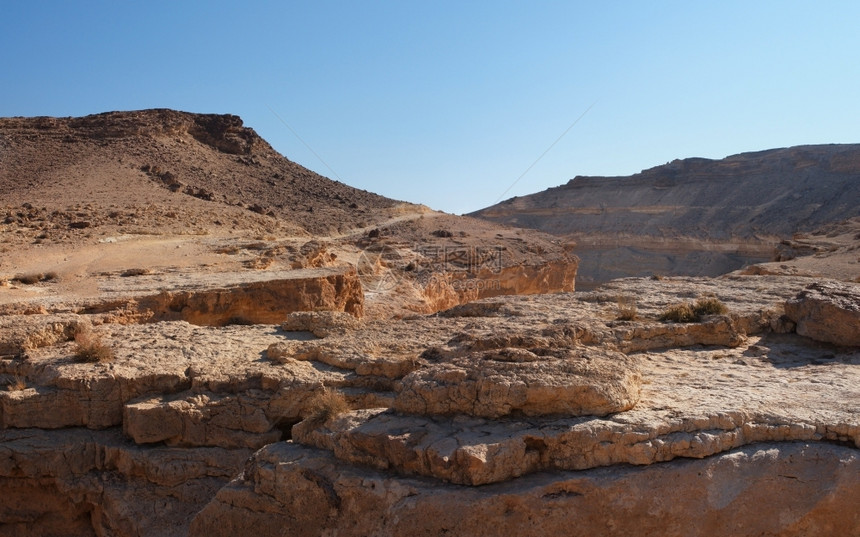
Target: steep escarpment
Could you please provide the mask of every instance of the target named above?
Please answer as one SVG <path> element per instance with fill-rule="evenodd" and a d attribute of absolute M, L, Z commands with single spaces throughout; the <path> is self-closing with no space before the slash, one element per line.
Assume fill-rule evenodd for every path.
<path fill-rule="evenodd" d="M 527 196 L 513 198 L 472 214 L 491 221 L 551 232 L 575 243 L 574 251 L 584 260 L 580 268 L 580 282 L 588 284 L 620 277 L 654 274 L 718 275 L 752 263 L 774 260 L 778 242 L 858 215 L 860 189 L 860 145 L 823 145 L 794 147 L 734 155 L 721 160 L 694 158 L 679 160 L 627 177 L 576 177 L 565 185 Z"/>

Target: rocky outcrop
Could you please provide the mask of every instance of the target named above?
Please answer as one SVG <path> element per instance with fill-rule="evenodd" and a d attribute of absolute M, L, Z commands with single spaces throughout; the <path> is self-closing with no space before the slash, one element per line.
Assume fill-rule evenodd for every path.
<path fill-rule="evenodd" d="M 571 511 L 584 513 L 575 519 L 583 534 L 619 534 L 630 531 L 628 518 L 641 509 L 676 522 L 677 535 L 690 533 L 689 509 L 708 524 L 708 535 L 806 534 L 825 535 L 835 528 L 853 532 L 858 517 L 820 506 L 846 505 L 860 484 L 849 475 L 860 443 L 856 385 L 860 358 L 853 351 L 830 357 L 788 331 L 780 306 L 809 281 L 738 277 L 722 280 L 624 280 L 578 299 L 567 296 L 496 299 L 458 306 L 437 316 L 452 338 L 421 353 L 414 369 L 399 380 L 392 405 L 306 420 L 293 426 L 291 443 L 267 447 L 194 519 L 192 534 L 263 527 L 289 517 L 289 530 L 370 533 L 487 534 L 463 521 L 502 517 L 511 532 L 533 536 L 556 530 L 569 535 Z M 783 493 L 764 485 L 775 470 L 787 486 L 799 486 L 799 476 L 823 472 L 839 482 L 837 495 L 824 498 L 818 481 L 805 502 L 794 503 L 791 518 L 775 507 L 725 514 L 730 502 L 756 501 L 772 507 L 784 501 Z M 598 392 L 629 373 L 642 377 L 637 402 L 602 416 L 599 409 L 584 410 L 579 417 L 570 402 L 586 399 L 576 383 Z M 660 309 L 685 297 L 707 294 L 718 286 L 730 313 L 695 323 L 661 323 L 653 321 Z M 639 288 L 636 320 L 616 321 L 611 318 L 613 298 Z M 432 335 L 434 326 L 416 318 L 405 322 L 406 333 L 389 324 L 387 332 L 405 343 L 407 334 Z M 540 411 L 527 405 L 529 388 L 540 392 L 541 382 L 555 383 L 553 392 L 572 396 L 544 400 Z M 297 346 L 296 357 L 306 360 L 337 353 L 338 339 L 317 355 Z M 433 517 L 454 505 L 464 507 L 454 526 Z M 483 501 L 505 505 L 518 519 L 482 511 Z M 573 374 L 556 366 L 573 367 L 588 362 L 590 375 Z M 659 508 L 637 490 L 661 490 Z M 569 488 L 567 483 L 588 478 L 588 488 Z M 601 364 L 613 362 L 613 375 L 600 375 Z M 624 347 L 638 350 L 630 356 L 605 350 Z M 631 513 L 616 514 L 619 502 L 630 507 Z M 566 514 L 553 523 L 552 506 Z M 745 476 L 743 489 L 737 487 L 738 471 Z M 358 347 L 353 331 L 346 346 Z M 675 488 L 675 478 L 688 492 Z"/>
<path fill-rule="evenodd" d="M 404 302 L 407 313 L 431 313 L 479 299 L 508 295 L 527 295 L 573 291 L 580 259 L 571 255 L 552 236 L 541 233 L 489 227 L 487 222 L 469 218 L 435 214 L 428 218 L 397 224 L 397 231 L 389 228 L 372 230 L 355 244 L 363 249 L 356 263 L 363 285 L 370 293 L 370 305 L 382 298 Z M 433 230 L 437 225 L 446 228 Z"/>
<path fill-rule="evenodd" d="M 8 429 L 0 432 L 0 522 L 0 535 L 137 535 L 186 536 L 191 519 L 235 473 L 252 451 L 245 449 L 209 448 L 190 450 L 158 446 L 146 449 L 126 441 L 117 430 L 95 431 L 76 429 L 49 431 L 30 429 Z"/>
<path fill-rule="evenodd" d="M 55 344 L 69 339 L 80 323 L 93 319 L 98 322 L 138 323 L 143 322 L 182 321 L 205 326 L 222 326 L 232 324 L 276 324 L 284 322 L 292 312 L 315 311 L 340 312 L 359 319 L 364 313 L 364 294 L 360 280 L 354 268 L 349 265 L 309 269 L 250 272 L 220 272 L 204 274 L 187 273 L 140 275 L 132 279 L 120 276 L 109 276 L 98 279 L 99 291 L 96 297 L 69 301 L 45 300 L 41 298 L 9 305 L 0 310 L 0 326 L 9 325 L 0 338 L 0 355 L 20 353 L 24 348 Z M 79 315 L 65 314 L 69 309 Z M 34 330 L 33 322 L 42 328 Z M 25 315 L 34 313 L 51 315 Z"/>
<path fill-rule="evenodd" d="M 10 315 L 0 316 L 0 356 L 13 357 L 21 355 L 31 349 L 54 345 L 67 341 L 72 338 L 75 331 L 82 321 L 78 315 L 71 314 L 59 315 Z"/>
<path fill-rule="evenodd" d="M 324 338 L 335 333 L 349 332 L 361 326 L 355 315 L 350 315 L 348 311 L 326 310 L 328 311 L 298 311 L 289 314 L 281 326 L 282 330 L 294 332 L 299 331 L 307 331 L 319 338 Z"/>
<path fill-rule="evenodd" d="M 616 352 L 592 349 L 536 348 L 532 350 L 510 347 L 494 350 L 462 353 L 443 349 L 431 349 L 422 355 L 429 365 L 405 376 L 398 385 L 393 409 L 403 413 L 425 415 L 464 415 L 497 418 L 514 413 L 528 415 L 604 415 L 631 409 L 638 402 L 641 380 L 636 360 Z"/>
<path fill-rule="evenodd" d="M 282 432 L 276 428 L 274 421 L 267 412 L 272 395 L 262 390 L 250 390 L 239 394 L 185 393 L 172 397 L 156 397 L 137 400 L 124 405 L 122 422 L 123 432 L 137 444 L 152 444 L 162 442 L 170 446 L 194 447 L 205 446 L 218 446 L 228 448 L 258 448 L 281 439 Z"/>
<path fill-rule="evenodd" d="M 678 533 L 690 531 L 690 516 L 724 525 L 731 501 L 785 502 L 784 494 L 799 494 L 791 516 L 780 516 L 780 507 L 743 515 L 732 533 L 853 531 L 857 523 L 846 506 L 858 491 L 853 472 L 860 441 L 860 357 L 855 348 L 823 346 L 791 332 L 792 322 L 783 319 L 783 305 L 813 282 L 806 278 L 735 276 L 719 279 L 621 280 L 589 293 L 493 297 L 431 315 L 364 321 L 344 312 L 293 312 L 276 324 L 193 325 L 185 321 L 108 323 L 111 312 L 34 314 L 4 320 L 57 336 L 57 342 L 16 330 L 16 341 L 44 341 L 0 360 L 0 426 L 0 491 L 5 492 L 0 520 L 18 532 L 62 533 L 53 528 L 68 527 L 78 534 L 169 535 L 268 532 L 364 534 L 438 533 L 444 529 L 482 535 L 479 517 L 499 516 L 505 531 L 538 536 L 574 519 L 585 532 L 614 519 L 603 533 L 629 531 L 630 518 L 652 511 L 677 522 Z M 721 301 L 728 311 L 690 324 L 659 321 L 666 306 L 704 296 Z M 81 362 L 63 330 L 80 322 L 113 351 L 110 362 Z M 647 487 L 674 501 L 655 503 Z M 450 508 L 460 514 L 452 519 L 434 515 Z"/>
<path fill-rule="evenodd" d="M 615 536 L 630 535 L 672 537 L 690 535 L 724 537 L 771 535 L 806 537 L 860 532 L 860 517 L 853 503 L 860 488 L 860 458 L 855 449 L 830 445 L 795 443 L 759 444 L 702 460 L 677 461 L 641 468 L 623 467 L 575 472 L 554 472 L 481 487 L 452 486 L 424 479 L 394 477 L 389 473 L 346 465 L 326 451 L 282 443 L 269 446 L 253 455 L 244 473 L 220 490 L 214 500 L 194 518 L 190 530 L 192 536 L 218 537 L 251 530 L 261 535 L 317 535 L 330 533 L 345 536 L 383 535 L 398 536 L 432 535 Z"/>
<path fill-rule="evenodd" d="M 574 257 L 562 260 L 546 262 L 538 265 L 518 265 L 501 267 L 491 270 L 481 270 L 474 274 L 459 272 L 434 274 L 424 288 L 425 295 L 440 309 L 447 309 L 456 305 L 484 298 L 506 295 L 527 295 L 574 291 L 575 281 L 579 260 Z M 449 297 L 447 301 L 439 297 Z"/>
<path fill-rule="evenodd" d="M 797 333 L 820 341 L 846 346 L 860 346 L 860 285 L 834 282 L 821 282 L 812 284 L 802 291 L 793 299 L 786 302 L 785 307 L 786 315 L 797 324 Z"/>
<path fill-rule="evenodd" d="M 284 320 L 291 312 L 316 310 L 341 311 L 360 317 L 363 313 L 364 295 L 355 269 L 340 267 L 325 268 L 245 275 L 238 282 L 222 281 L 193 283 L 186 282 L 169 290 L 154 295 L 135 298 L 140 314 L 152 321 L 166 321 L 183 320 L 193 324 L 219 326 L 227 324 L 276 324 Z"/>

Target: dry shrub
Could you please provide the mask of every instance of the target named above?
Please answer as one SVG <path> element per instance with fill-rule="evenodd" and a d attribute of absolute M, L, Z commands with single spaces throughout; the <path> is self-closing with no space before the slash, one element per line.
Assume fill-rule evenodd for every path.
<path fill-rule="evenodd" d="M 58 278 L 58 273 L 51 271 L 53 272 L 41 273 L 23 274 L 15 276 L 13 280 L 26 285 L 32 285 L 41 282 L 55 280 Z"/>
<path fill-rule="evenodd" d="M 690 303 L 678 303 L 670 306 L 662 313 L 658 319 L 663 322 L 674 322 L 689 323 L 699 321 L 699 317 L 695 312 Z"/>
<path fill-rule="evenodd" d="M 308 419 L 317 424 L 322 424 L 333 418 L 350 410 L 349 406 L 345 398 L 339 391 L 325 389 L 313 396 L 309 403 L 309 412 Z"/>
<path fill-rule="evenodd" d="M 103 363 L 113 360 L 114 354 L 110 346 L 104 343 L 99 335 L 95 334 L 87 327 L 80 327 L 74 335 L 75 345 L 74 354 L 78 361 L 89 363 Z"/>
<path fill-rule="evenodd" d="M 671 305 L 660 315 L 659 320 L 665 322 L 677 322 L 686 323 L 699 322 L 703 316 L 712 315 L 719 315 L 727 313 L 728 309 L 719 299 L 714 296 L 701 297 L 694 303 L 682 303 Z"/>
<path fill-rule="evenodd" d="M 217 248 L 215 252 L 220 254 L 233 255 L 240 253 L 240 248 L 235 245 L 226 246 Z"/>
<path fill-rule="evenodd" d="M 701 316 L 710 315 L 721 315 L 727 313 L 728 309 L 719 299 L 714 296 L 707 296 L 705 297 L 700 297 L 693 306 L 696 313 Z"/>
<path fill-rule="evenodd" d="M 22 377 L 15 375 L 14 379 L 7 385 L 7 391 L 22 391 L 28 388 L 27 387 L 26 380 Z"/>
<path fill-rule="evenodd" d="M 152 274 L 151 270 L 147 268 L 131 268 L 124 271 L 120 274 L 123 277 L 130 277 L 148 275 Z"/>
<path fill-rule="evenodd" d="M 616 320 L 627 321 L 632 321 L 637 319 L 638 315 L 638 311 L 635 297 L 620 295 L 617 299 Z"/>

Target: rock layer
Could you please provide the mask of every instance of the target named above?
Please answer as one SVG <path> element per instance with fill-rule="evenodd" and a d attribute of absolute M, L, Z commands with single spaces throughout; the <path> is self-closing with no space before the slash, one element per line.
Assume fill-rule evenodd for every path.
<path fill-rule="evenodd" d="M 466 415 L 496 418 L 516 412 L 526 415 L 604 415 L 631 409 L 639 399 L 641 379 L 636 360 L 616 352 L 579 349 L 527 349 L 511 347 L 446 357 L 444 352 L 430 351 L 422 355 L 433 364 L 406 375 L 398 386 L 393 408 L 401 413 L 427 415 Z"/>
<path fill-rule="evenodd" d="M 383 535 L 398 536 L 473 535 L 660 536 L 741 536 L 778 535 L 786 537 L 845 535 L 860 533 L 860 517 L 853 503 L 860 488 L 860 460 L 857 450 L 835 446 L 786 443 L 756 445 L 704 460 L 674 462 L 639 468 L 620 468 L 535 475 L 510 482 L 480 487 L 466 487 L 413 478 L 402 478 L 357 467 L 346 467 L 328 452 L 290 444 L 272 444 L 254 455 L 244 473 L 218 492 L 217 496 L 192 521 L 190 535 L 214 537 L 252 530 L 261 535 L 287 534 L 309 536 L 330 533 L 345 536 Z"/>
<path fill-rule="evenodd" d="M 186 536 L 191 518 L 236 472 L 251 451 L 246 449 L 229 450 L 218 448 L 189 450 L 161 447 L 143 448 L 127 442 L 117 430 L 91 431 L 76 429 L 53 431 L 21 429 L 0 431 L 0 496 L 0 535 L 141 535 Z"/>

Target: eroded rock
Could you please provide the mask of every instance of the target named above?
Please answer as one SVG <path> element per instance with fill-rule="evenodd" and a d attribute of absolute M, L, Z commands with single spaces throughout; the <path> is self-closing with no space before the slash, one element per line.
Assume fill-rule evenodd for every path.
<path fill-rule="evenodd" d="M 290 313 L 282 324 L 281 329 L 287 331 L 305 331 L 313 333 L 316 337 L 323 338 L 334 332 L 340 332 L 354 330 L 360 326 L 360 322 L 354 315 L 349 312 L 341 311 L 298 311 Z"/>
<path fill-rule="evenodd" d="M 641 468 L 622 467 L 584 471 L 537 474 L 506 483 L 476 487 L 449 485 L 430 480 L 400 477 L 355 466 L 347 466 L 326 451 L 280 442 L 255 453 L 244 473 L 225 486 L 192 521 L 190 536 L 219 537 L 250 531 L 259 534 L 316 535 L 330 533 L 345 536 L 485 535 L 660 536 L 707 535 L 717 537 L 767 535 L 816 537 L 860 532 L 860 517 L 853 502 L 860 491 L 860 459 L 856 450 L 830 445 L 796 443 L 760 444 L 706 459 L 670 462 Z"/>
<path fill-rule="evenodd" d="M 219 326 L 230 324 L 276 324 L 284 321 L 289 314 L 297 311 L 326 310 L 345 312 L 358 318 L 363 315 L 363 291 L 355 269 L 347 267 L 332 267 L 269 273 L 186 277 L 180 282 L 172 282 L 171 288 L 150 294 L 152 288 L 164 287 L 165 283 L 146 276 L 137 279 L 134 287 L 121 281 L 121 285 L 104 295 L 108 297 L 125 295 L 132 297 L 137 306 L 138 315 L 149 321 L 184 320 L 193 324 Z"/>
<path fill-rule="evenodd" d="M 111 363 L 81 363 L 73 357 L 73 342 L 61 340 L 0 361 L 0 381 L 10 385 L 0 392 L 0 423 L 15 455 L 0 483 L 17 528 L 47 528 L 49 519 L 85 535 L 89 530 L 120 535 L 163 535 L 158 522 L 149 522 L 144 512 L 165 504 L 164 517 L 190 517 L 212 496 L 190 532 L 264 532 L 391 534 L 423 527 L 433 535 L 455 526 L 423 520 L 453 501 L 463 520 L 499 515 L 518 533 L 553 531 L 546 511 L 562 504 L 568 526 L 578 498 L 588 497 L 588 508 L 608 518 L 619 502 L 652 512 L 655 506 L 643 503 L 643 487 L 669 487 L 668 468 L 681 468 L 676 478 L 689 487 L 711 487 L 717 498 L 737 490 L 687 472 L 714 472 L 717 459 L 751 471 L 768 456 L 756 446 L 769 441 L 777 449 L 806 442 L 812 449 L 786 457 L 802 471 L 839 472 L 803 457 L 828 456 L 827 448 L 855 453 L 860 437 L 857 351 L 821 345 L 791 332 L 781 306 L 811 281 L 761 276 L 723 279 L 622 280 L 594 293 L 499 297 L 433 315 L 358 322 L 349 314 L 290 314 L 285 324 L 204 326 L 179 321 L 121 324 L 107 322 L 110 311 L 69 317 L 87 323 L 115 352 Z M 14 465 L 52 464 L 53 457 L 20 441 L 34 426 L 64 428 L 56 435 L 116 435 L 137 463 L 125 456 L 74 476 L 76 487 L 44 470 L 15 474 Z M 728 315 L 708 317 L 699 323 L 661 323 L 656 318 L 667 305 L 714 293 L 728 307 Z M 260 455 L 242 470 L 241 460 L 232 471 L 233 483 L 214 493 L 228 476 L 197 478 L 194 460 L 220 452 L 246 453 L 261 446 Z M 341 408 L 314 419 L 313 402 L 318 394 L 335 392 L 344 399 Z M 592 475 L 589 491 L 611 490 L 622 474 L 630 478 L 606 502 L 566 483 Z M 638 311 L 633 320 L 618 320 L 618 296 L 635 294 Z M 668 516 L 725 511 L 698 502 L 662 512 Z M 69 436 L 86 453 L 115 453 L 100 443 Z M 152 488 L 147 472 L 175 487 L 188 475 L 185 488 Z M 795 528 L 785 521 L 757 526 L 747 521 L 744 526 L 763 530 Z M 64 445 L 58 467 L 81 458 Z M 797 503 L 807 520 L 820 524 L 816 509 Z M 518 504 L 520 519 L 508 521 L 503 509 Z M 400 527 L 391 516 L 416 522 Z M 21 498 L 28 493 L 39 500 L 28 505 Z M 837 517 L 839 531 L 853 528 Z M 845 488 L 825 501 L 840 501 Z M 619 514 L 616 527 L 630 530 Z M 105 529 L 86 520 L 107 520 Z"/>
<path fill-rule="evenodd" d="M 816 340 L 844 346 L 860 346 L 860 285 L 847 283 L 830 281 L 811 284 L 802 291 L 793 299 L 785 303 L 786 315 L 797 324 L 797 333 Z"/>
<path fill-rule="evenodd" d="M 0 504 L 0 533 L 7 535 L 142 535 L 186 536 L 191 518 L 239 470 L 251 451 L 247 449 L 200 448 L 193 450 L 161 447 L 139 447 L 124 439 L 118 430 L 94 431 L 75 429 L 56 431 L 24 429 L 0 431 L 0 490 L 3 500 Z"/>
<path fill-rule="evenodd" d="M 150 398 L 125 405 L 123 419 L 123 432 L 139 444 L 163 442 L 168 445 L 185 447 L 214 446 L 229 448 L 259 448 L 280 439 L 282 432 L 276 429 L 274 421 L 265 413 L 274 395 L 258 390 L 250 390 L 240 394 L 219 395 L 210 393 L 188 394 L 178 397 L 164 398 L 160 397 Z"/>
<path fill-rule="evenodd" d="M 432 365 L 404 376 L 399 387 L 394 407 L 399 412 L 427 415 L 448 415 L 459 414 L 495 418 L 516 412 L 526 415 L 603 415 L 630 409 L 638 401 L 641 379 L 636 359 L 616 352 L 586 348 L 574 349 L 526 349 L 510 347 L 447 357 L 439 353 L 425 353 Z"/>

